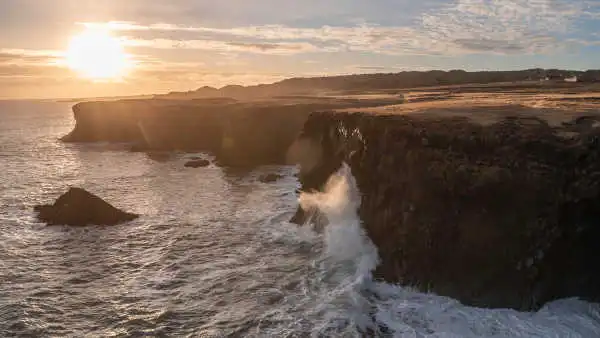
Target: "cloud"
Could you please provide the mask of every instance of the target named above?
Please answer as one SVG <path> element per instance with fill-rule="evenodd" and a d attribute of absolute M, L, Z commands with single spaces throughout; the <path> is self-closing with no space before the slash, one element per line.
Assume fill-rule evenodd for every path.
<path fill-rule="evenodd" d="M 182 27 L 170 24 L 157 24 L 145 26 L 128 23 L 108 23 L 107 26 L 125 33 L 130 46 L 166 49 L 192 49 L 270 54 L 291 54 L 315 52 L 367 52 L 377 54 L 402 55 L 457 55 L 475 53 L 499 53 L 503 54 L 534 53 L 549 53 L 563 46 L 571 23 L 568 15 L 574 15 L 576 9 L 560 7 L 542 10 L 533 6 L 498 5 L 499 2 L 482 1 L 477 7 L 474 0 L 461 0 L 458 4 L 421 17 L 417 26 L 409 27 L 382 26 L 367 24 L 351 27 L 338 27 L 300 28 L 274 25 L 224 28 L 194 27 Z M 161 33 L 168 32 L 172 35 L 198 33 L 202 38 L 145 38 L 139 35 L 141 31 Z M 98 23 L 89 23 L 86 25 L 98 25 Z"/>
<path fill-rule="evenodd" d="M 576 41 L 585 41 L 585 38 L 573 39 L 571 35 L 578 31 L 580 19 L 600 17 L 600 4 L 594 1 L 540 0 L 458 0 L 449 4 L 439 5 L 422 13 L 410 24 L 402 26 L 389 26 L 366 23 L 350 26 L 293 27 L 284 25 L 260 25 L 225 27 L 213 27 L 182 25 L 167 23 L 141 24 L 133 22 L 83 22 L 78 24 L 88 27 L 104 27 L 127 35 L 138 44 L 156 48 L 185 48 L 282 54 L 314 52 L 332 52 L 351 51 L 395 55 L 451 55 L 493 53 L 498 54 L 535 54 L 552 53 L 558 49 L 572 48 Z M 150 36 L 168 35 L 170 38 L 147 38 Z"/>
<path fill-rule="evenodd" d="M 63 52 L 52 50 L 14 49 L 5 49 L 0 49 L 0 88 L 5 96 L 28 97 L 35 91 L 35 86 L 53 86 L 59 84 L 63 84 L 72 81 L 73 73 L 69 70 L 61 66 L 60 62 Z"/>
<path fill-rule="evenodd" d="M 350 27 L 340 27 L 324 26 L 317 28 L 301 28 L 273 25 L 221 28 L 179 26 L 170 24 L 154 24 L 145 26 L 133 23 L 119 22 L 109 22 L 107 23 L 80 23 L 88 27 L 100 27 L 114 30 L 123 34 L 129 46 L 168 49 L 182 48 L 187 49 L 201 49 L 217 51 L 228 51 L 253 52 L 267 54 L 289 54 L 317 52 L 362 51 L 391 54 L 412 53 L 420 54 L 433 47 L 427 41 L 426 37 L 409 27 L 382 27 L 374 25 L 362 25 Z M 196 33 L 201 35 L 202 39 L 184 38 L 147 38 L 147 32 L 154 32 L 158 35 L 166 32 L 181 36 L 185 33 Z"/>
<path fill-rule="evenodd" d="M 309 50 L 311 46 L 307 44 L 306 45 L 296 44 L 288 44 L 268 43 L 232 42 L 228 42 L 227 45 L 244 49 L 251 50 L 255 50 L 260 52 L 264 52 L 277 51 L 282 49 L 292 51 L 299 51 L 304 49 Z"/>
<path fill-rule="evenodd" d="M 21 49 L 14 49 L 0 48 L 0 63 L 7 64 L 28 64 L 49 65 L 55 63 L 58 59 L 62 57 L 64 53 L 59 51 L 51 50 L 43 50 Z"/>
<path fill-rule="evenodd" d="M 577 20 L 586 13 L 591 13 L 589 8 L 582 3 L 558 0 L 460 0 L 454 4 L 441 8 L 434 12 L 423 15 L 421 21 L 424 31 L 435 41 L 452 45 L 467 52 L 483 53 L 487 52 L 509 54 L 530 54 L 551 53 L 561 48 L 572 47 L 568 40 L 567 36 L 574 31 L 578 24 Z"/>
<path fill-rule="evenodd" d="M 389 67 L 379 66 L 352 66 L 352 68 L 360 70 L 375 71 L 382 71 L 391 69 Z"/>
<path fill-rule="evenodd" d="M 415 65 L 389 66 L 364 65 L 350 65 L 346 67 L 346 68 L 349 73 L 364 72 L 370 72 L 385 73 L 403 71 L 426 71 L 432 68 L 419 65 Z"/>
<path fill-rule="evenodd" d="M 50 78 L 63 77 L 68 75 L 68 73 L 64 68 L 55 66 L 26 65 L 9 64 L 5 64 L 0 62 L 0 77 L 21 78 Z"/>
<path fill-rule="evenodd" d="M 0 49 L 0 79 L 5 82 L 13 80 L 14 84 L 43 79 L 57 79 L 70 76 L 69 71 L 59 65 L 62 52 L 51 50 L 4 49 Z"/>
<path fill-rule="evenodd" d="M 235 41 L 203 40 L 187 40 L 165 39 L 139 39 L 132 37 L 125 37 L 123 40 L 125 46 L 130 47 L 143 47 L 161 49 L 184 49 L 203 50 L 221 52 L 246 52 L 283 55 L 306 52 L 315 51 L 318 49 L 309 43 L 290 42 L 270 43 L 237 42 Z"/>

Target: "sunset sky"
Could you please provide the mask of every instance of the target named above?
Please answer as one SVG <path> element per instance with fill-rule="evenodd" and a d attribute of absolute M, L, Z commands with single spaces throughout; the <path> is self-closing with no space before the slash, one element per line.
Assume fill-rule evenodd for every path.
<path fill-rule="evenodd" d="M 574 69 L 600 68 L 600 0 L 569 1 L 565 0 L 308 0 L 173 0 L 167 1 L 123 0 L 0 0 L 0 98 L 35 98 L 125 95 L 195 89 L 205 85 L 216 86 L 273 82 L 287 77 L 434 69 L 499 70 L 550 67 Z M 84 38 L 96 30 L 109 33 L 123 52 L 106 53 L 84 53 L 89 44 L 105 49 L 97 40 Z M 123 62 L 120 58 L 127 57 L 126 72 L 117 66 L 105 70 L 102 65 L 112 56 Z M 92 64 L 102 68 L 100 74 L 94 74 Z M 77 45 L 77 36 L 84 36 Z"/>

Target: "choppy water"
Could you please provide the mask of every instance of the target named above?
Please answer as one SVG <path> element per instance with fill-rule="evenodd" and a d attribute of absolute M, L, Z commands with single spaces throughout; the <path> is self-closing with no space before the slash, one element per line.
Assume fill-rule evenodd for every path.
<path fill-rule="evenodd" d="M 358 195 L 349 171 L 342 170 L 327 193 L 301 197 L 301 203 L 316 204 L 326 211 L 332 224 L 321 234 L 286 223 L 298 203 L 294 193 L 297 183 L 291 167 L 268 167 L 246 175 L 223 172 L 220 168 L 187 169 L 183 167 L 185 154 L 174 154 L 165 162 L 156 162 L 142 154 L 126 152 L 120 144 L 71 145 L 58 142 L 57 138 L 67 133 L 73 125 L 69 104 L 18 102 L 0 102 L 0 301 L 0 336 L 116 336 L 168 336 L 211 337 L 233 336 L 278 337 L 335 336 L 460 337 L 600 337 L 600 307 L 574 299 L 555 301 L 536 313 L 522 313 L 510 310 L 488 310 L 466 307 L 451 299 L 415 292 L 409 289 L 372 281 L 371 272 L 377 263 L 377 250 L 364 234 L 356 214 Z M 82 186 L 117 206 L 143 215 L 138 221 L 114 227 L 45 227 L 34 219 L 31 209 L 34 204 L 50 202 L 70 186 Z M 266 171 L 286 174 L 284 179 L 274 184 L 264 184 L 257 181 L 255 176 Z"/>

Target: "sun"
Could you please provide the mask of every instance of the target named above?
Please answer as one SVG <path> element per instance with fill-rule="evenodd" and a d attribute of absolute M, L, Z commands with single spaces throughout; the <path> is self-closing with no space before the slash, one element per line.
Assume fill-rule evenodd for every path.
<path fill-rule="evenodd" d="M 67 66 L 82 76 L 94 80 L 117 80 L 125 76 L 132 66 L 131 58 L 125 51 L 120 40 L 110 35 L 109 31 L 101 29 L 88 29 L 73 37 L 66 52 L 66 62 Z"/>

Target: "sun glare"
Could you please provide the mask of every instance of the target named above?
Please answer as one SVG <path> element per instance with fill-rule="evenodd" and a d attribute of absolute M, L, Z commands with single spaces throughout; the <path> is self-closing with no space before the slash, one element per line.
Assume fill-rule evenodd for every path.
<path fill-rule="evenodd" d="M 116 80 L 122 78 L 131 68 L 132 64 L 129 55 L 125 52 L 120 40 L 110 35 L 109 31 L 98 29 L 88 29 L 71 39 L 66 55 L 66 62 L 69 67 L 80 74 L 81 76 L 95 80 Z"/>

